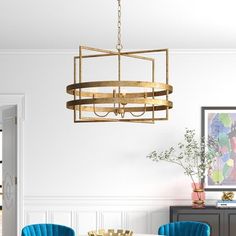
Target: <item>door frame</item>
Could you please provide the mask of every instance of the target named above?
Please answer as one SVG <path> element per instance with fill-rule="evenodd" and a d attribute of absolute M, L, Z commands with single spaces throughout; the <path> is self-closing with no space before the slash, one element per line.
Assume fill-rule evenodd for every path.
<path fill-rule="evenodd" d="M 4 106 L 15 105 L 17 106 L 17 236 L 20 236 L 22 227 L 23 227 L 24 211 L 24 196 L 23 171 L 24 166 L 23 163 L 23 128 L 25 117 L 25 95 L 23 94 L 0 94 L 0 107 Z"/>

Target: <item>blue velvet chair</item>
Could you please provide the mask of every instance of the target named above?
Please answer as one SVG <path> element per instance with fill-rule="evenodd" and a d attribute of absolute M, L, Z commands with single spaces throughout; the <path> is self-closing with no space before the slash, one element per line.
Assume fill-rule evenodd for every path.
<path fill-rule="evenodd" d="M 178 221 L 180 222 L 175 222 L 163 225 L 159 228 L 158 233 L 159 235 L 174 236 L 210 236 L 210 228 L 208 224 L 203 223 L 199 222 L 187 221 Z"/>
<path fill-rule="evenodd" d="M 25 226 L 22 230 L 22 236 L 75 236 L 75 233 L 73 229 L 72 228 L 61 225 L 53 224 L 33 224 L 35 225 L 31 225 Z"/>

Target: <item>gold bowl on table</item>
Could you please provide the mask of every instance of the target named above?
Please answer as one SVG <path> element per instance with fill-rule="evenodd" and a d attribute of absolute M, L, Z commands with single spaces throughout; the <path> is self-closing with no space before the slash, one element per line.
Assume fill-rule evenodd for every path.
<path fill-rule="evenodd" d="M 119 230 L 109 229 L 107 231 L 103 229 L 99 229 L 98 231 L 89 231 L 88 234 L 90 236 L 132 236 L 133 234 L 133 232 L 129 230 L 117 229 Z"/>

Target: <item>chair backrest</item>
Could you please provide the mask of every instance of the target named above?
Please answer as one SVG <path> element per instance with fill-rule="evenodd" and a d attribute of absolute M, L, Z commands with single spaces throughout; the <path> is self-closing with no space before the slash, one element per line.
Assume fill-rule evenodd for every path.
<path fill-rule="evenodd" d="M 178 221 L 180 222 L 175 222 L 163 225 L 159 228 L 158 233 L 159 235 L 174 236 L 210 236 L 210 227 L 208 224 L 199 222 L 187 221 Z"/>
<path fill-rule="evenodd" d="M 61 225 L 53 224 L 33 224 L 35 225 L 31 225 L 25 226 L 22 230 L 22 236 L 75 236 L 75 233 L 73 229 L 72 228 Z"/>

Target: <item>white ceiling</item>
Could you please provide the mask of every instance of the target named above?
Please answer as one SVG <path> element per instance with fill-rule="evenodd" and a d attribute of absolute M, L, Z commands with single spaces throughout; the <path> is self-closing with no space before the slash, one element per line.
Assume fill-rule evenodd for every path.
<path fill-rule="evenodd" d="M 116 43 L 116 34 L 117 0 L 0 0 L 0 49 L 75 49 L 80 45 L 86 45 L 104 48 L 113 48 Z M 123 43 L 125 48 L 158 48 L 167 47 L 173 49 L 236 49 L 236 0 L 122 0 L 122 5 Z"/>

